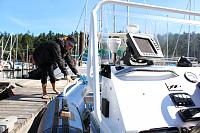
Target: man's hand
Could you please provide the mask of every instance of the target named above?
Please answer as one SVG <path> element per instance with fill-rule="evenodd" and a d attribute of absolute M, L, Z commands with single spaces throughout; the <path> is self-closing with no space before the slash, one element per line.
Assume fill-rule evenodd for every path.
<path fill-rule="evenodd" d="M 72 80 L 70 75 L 68 75 L 63 78 L 67 79 L 68 82 L 72 82 L 73 84 L 74 80 Z"/>
<path fill-rule="evenodd" d="M 81 78 L 82 75 L 78 73 L 76 74 L 78 78 Z"/>

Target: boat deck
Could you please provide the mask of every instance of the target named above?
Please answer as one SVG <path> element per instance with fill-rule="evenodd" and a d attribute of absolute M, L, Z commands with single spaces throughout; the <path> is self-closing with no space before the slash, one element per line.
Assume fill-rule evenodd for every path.
<path fill-rule="evenodd" d="M 14 95 L 6 99 L 0 100 L 0 128 L 0 132 L 2 132 L 1 130 L 4 129 L 4 122 L 8 128 L 5 132 L 14 133 L 22 133 L 28 132 L 29 129 L 34 119 L 37 115 L 42 109 L 44 107 L 51 101 L 49 100 L 51 99 L 47 100 L 41 98 L 42 94 L 42 92 L 40 80 L 22 79 L 4 79 L 0 81 L 0 84 L 7 83 L 8 83 L 13 86 L 14 86 L 10 95 Z M 56 86 L 58 90 L 62 91 L 63 87 L 67 85 L 67 81 L 65 80 L 61 80 L 56 82 Z M 50 97 L 55 97 L 56 95 L 53 91 L 51 85 L 48 80 L 48 82 L 47 91 Z M 14 122 L 14 127 L 12 126 L 13 124 Z M 9 119 L 6 121 L 4 120 Z"/>

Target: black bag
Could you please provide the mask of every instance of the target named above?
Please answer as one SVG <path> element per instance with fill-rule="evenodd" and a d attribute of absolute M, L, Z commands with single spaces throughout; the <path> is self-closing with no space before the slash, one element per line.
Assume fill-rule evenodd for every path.
<path fill-rule="evenodd" d="M 42 72 L 40 68 L 38 68 L 33 70 L 29 72 L 28 73 L 28 78 L 31 79 L 38 79 L 38 80 L 42 78 L 41 76 L 42 74 L 41 75 Z"/>
<path fill-rule="evenodd" d="M 39 68 L 33 70 L 29 72 L 28 71 L 28 76 L 25 78 L 32 79 L 37 79 L 37 80 L 42 78 L 42 70 Z M 54 70 L 58 67 L 57 64 L 53 64 L 53 68 Z"/>

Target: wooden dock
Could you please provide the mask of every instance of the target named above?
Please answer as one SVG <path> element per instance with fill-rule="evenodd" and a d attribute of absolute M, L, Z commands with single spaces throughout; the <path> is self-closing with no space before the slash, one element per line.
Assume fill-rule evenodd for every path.
<path fill-rule="evenodd" d="M 3 83 L 7 82 L 15 88 L 12 89 L 13 96 L 10 97 L 6 99 L 0 100 L 0 121 L 2 121 L 6 119 L 7 118 L 11 118 L 11 125 L 13 121 L 14 123 L 14 127 L 11 126 L 10 128 L 3 132 L 14 133 L 27 133 L 34 119 L 37 115 L 47 104 L 50 100 L 46 100 L 41 98 L 42 96 L 42 92 L 40 80 L 22 79 L 1 79 L 0 84 Z M 64 86 L 68 85 L 66 80 L 61 80 L 56 82 L 56 86 L 58 90 L 62 91 L 64 87 Z M 48 81 L 47 91 L 50 97 L 56 97 L 56 95 L 53 91 L 50 82 Z M 2 126 L 1 123 L 0 126 Z"/>

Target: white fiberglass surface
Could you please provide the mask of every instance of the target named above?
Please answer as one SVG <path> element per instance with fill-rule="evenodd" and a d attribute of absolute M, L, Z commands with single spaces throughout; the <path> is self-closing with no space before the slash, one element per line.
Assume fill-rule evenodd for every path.
<path fill-rule="evenodd" d="M 175 107 L 169 96 L 170 93 L 174 93 L 168 90 L 165 83 L 167 82 L 168 83 L 172 82 L 178 84 L 180 83 L 182 86 L 183 92 L 187 92 L 188 88 L 189 89 L 188 93 L 189 92 L 193 99 L 196 99 L 196 93 L 195 95 L 196 89 L 196 85 L 188 82 L 187 81 L 186 83 L 184 78 L 177 77 L 179 78 L 170 79 L 159 81 L 160 80 L 152 81 L 132 81 L 132 82 L 120 80 L 118 78 L 114 78 L 113 81 L 120 110 L 121 115 L 122 115 L 125 127 L 127 131 L 138 130 L 146 130 L 152 128 L 164 127 L 175 126 L 182 126 L 195 125 L 195 122 L 190 122 L 186 123 L 181 120 L 177 113 L 181 108 L 179 108 Z M 197 106 L 198 104 L 199 106 L 199 101 L 195 101 Z"/>

